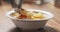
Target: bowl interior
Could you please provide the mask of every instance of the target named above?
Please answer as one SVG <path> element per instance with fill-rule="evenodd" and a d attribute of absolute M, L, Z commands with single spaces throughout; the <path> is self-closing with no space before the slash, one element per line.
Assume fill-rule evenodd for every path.
<path fill-rule="evenodd" d="M 43 19 L 35 19 L 36 20 L 46 20 L 51 19 L 54 15 L 51 13 L 46 11 L 34 9 L 25 9 L 28 11 L 33 12 L 33 11 L 35 12 L 39 12 L 40 14 L 40 12 L 47 16 L 47 18 Z M 6 13 L 6 16 L 12 19 L 19 20 L 29 20 L 27 21 L 32 20 L 34 19 L 32 19 L 18 19 L 11 16 L 10 14 L 16 12 L 16 10 L 15 12 L 13 8 L 12 10 Z"/>

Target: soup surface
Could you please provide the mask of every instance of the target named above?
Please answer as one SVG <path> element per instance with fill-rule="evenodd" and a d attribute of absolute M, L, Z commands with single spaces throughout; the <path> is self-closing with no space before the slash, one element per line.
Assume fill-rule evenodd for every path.
<path fill-rule="evenodd" d="M 17 12 L 12 13 L 11 16 L 19 19 L 44 19 L 45 17 L 45 15 L 43 13 L 39 12 L 35 12 L 34 10 L 34 12 L 23 10 L 25 9 L 21 9 L 21 11 L 19 13 Z"/>

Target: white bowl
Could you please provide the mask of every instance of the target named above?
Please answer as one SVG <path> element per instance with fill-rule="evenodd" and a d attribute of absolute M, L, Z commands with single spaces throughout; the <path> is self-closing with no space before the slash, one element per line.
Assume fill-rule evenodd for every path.
<path fill-rule="evenodd" d="M 6 14 L 6 16 L 10 18 L 17 27 L 24 29 L 38 29 L 44 26 L 47 22 L 47 21 L 53 17 L 53 14 L 49 12 L 40 10 L 32 9 L 27 9 L 27 11 L 33 11 L 40 12 L 46 15 L 48 17 L 45 19 L 34 19 L 36 20 L 30 19 L 17 19 L 11 16 L 10 15 L 10 14 L 15 12 L 13 8 L 11 11 Z"/>

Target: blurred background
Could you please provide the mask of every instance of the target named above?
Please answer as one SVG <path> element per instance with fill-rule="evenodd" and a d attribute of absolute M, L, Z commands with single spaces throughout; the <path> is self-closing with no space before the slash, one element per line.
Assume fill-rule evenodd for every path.
<path fill-rule="evenodd" d="M 31 4 L 42 5 L 47 4 L 53 2 L 54 2 L 54 6 L 58 7 L 59 9 L 60 7 L 60 0 L 23 0 L 23 3 L 27 3 Z M 5 4 L 3 2 L 10 4 L 13 6 L 14 4 L 14 0 L 0 0 L 0 5 L 1 5 Z M 17 0 L 17 1 L 18 1 L 19 0 Z"/>

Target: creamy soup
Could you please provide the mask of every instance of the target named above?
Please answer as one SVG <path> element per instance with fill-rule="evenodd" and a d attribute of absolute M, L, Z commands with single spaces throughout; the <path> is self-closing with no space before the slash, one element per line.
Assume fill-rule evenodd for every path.
<path fill-rule="evenodd" d="M 35 12 L 34 10 L 34 12 L 23 10 L 21 10 L 20 13 L 16 12 L 12 13 L 11 16 L 19 19 L 44 19 L 45 17 L 45 15 L 44 14 L 40 12 Z"/>

